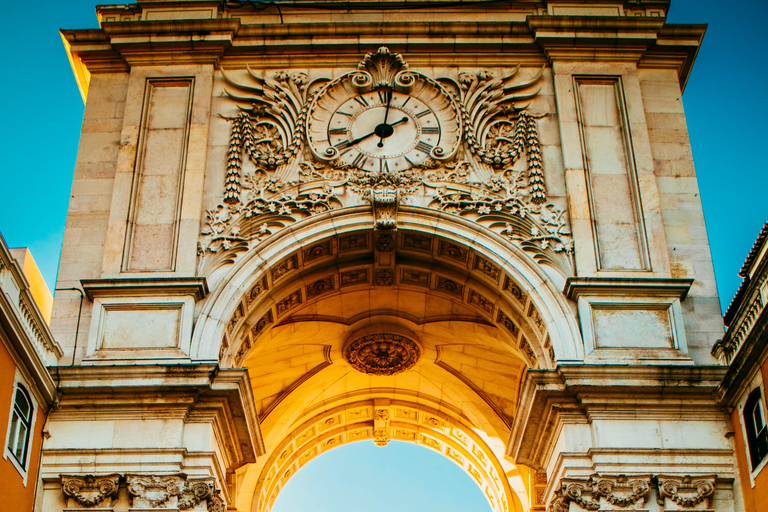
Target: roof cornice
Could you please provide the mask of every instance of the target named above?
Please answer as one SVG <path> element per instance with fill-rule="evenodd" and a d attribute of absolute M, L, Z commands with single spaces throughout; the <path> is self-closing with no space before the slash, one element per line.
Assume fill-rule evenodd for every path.
<path fill-rule="evenodd" d="M 124 72 L 134 66 L 208 64 L 218 67 L 243 65 L 258 56 L 269 56 L 269 66 L 297 65 L 309 67 L 325 65 L 330 61 L 339 65 L 356 64 L 362 49 L 386 45 L 393 51 L 408 53 L 409 62 L 414 66 L 431 65 L 489 66 L 498 64 L 501 54 L 525 65 L 539 65 L 557 60 L 632 61 L 643 67 L 676 68 L 684 86 L 706 27 L 697 25 L 664 25 L 664 17 L 548 16 L 527 16 L 524 22 L 461 21 L 405 22 L 383 21 L 367 22 L 289 23 L 244 23 L 238 18 L 103 22 L 101 29 L 65 30 L 61 32 L 81 89 L 86 94 L 90 74 Z"/>

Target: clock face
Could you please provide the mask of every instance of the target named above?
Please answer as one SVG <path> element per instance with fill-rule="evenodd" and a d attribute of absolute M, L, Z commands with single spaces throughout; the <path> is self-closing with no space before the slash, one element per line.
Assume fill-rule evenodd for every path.
<path fill-rule="evenodd" d="M 441 160 L 454 154 L 459 142 L 458 115 L 449 99 L 436 87 L 421 87 L 414 91 L 400 92 L 383 88 L 357 94 L 342 86 L 327 92 L 319 98 L 308 119 L 308 140 L 313 153 L 322 160 L 330 162 L 337 167 L 349 167 L 368 172 L 390 172 L 405 171 L 424 164 L 427 159 Z"/>

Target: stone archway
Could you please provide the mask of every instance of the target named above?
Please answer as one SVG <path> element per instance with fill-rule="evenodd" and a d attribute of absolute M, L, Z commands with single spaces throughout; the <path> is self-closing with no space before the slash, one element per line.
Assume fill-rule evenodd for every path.
<path fill-rule="evenodd" d="M 510 465 L 503 467 L 495 451 L 461 416 L 460 411 L 435 409 L 433 404 L 419 403 L 412 396 L 394 395 L 383 390 L 371 392 L 372 397 L 356 397 L 347 403 L 319 412 L 297 427 L 273 452 L 260 471 L 255 488 L 254 512 L 266 512 L 271 508 L 276 498 L 293 475 L 312 459 L 345 444 L 372 439 L 377 445 L 387 444 L 389 440 L 410 442 L 438 452 L 463 469 L 484 493 L 493 512 L 519 510 L 520 506 L 505 474 L 510 472 Z"/>
<path fill-rule="evenodd" d="M 556 361 L 581 358 L 580 343 L 573 319 L 552 278 L 522 252 L 465 220 L 415 208 L 400 213 L 398 231 L 373 231 L 369 213 L 359 207 L 313 219 L 312 225 L 296 224 L 291 231 L 252 250 L 225 275 L 213 279 L 214 290 L 199 318 L 194 348 L 199 358 L 217 358 L 223 367 L 248 367 L 267 455 L 237 473 L 238 509 L 266 512 L 286 481 L 299 467 L 326 448 L 363 439 L 403 439 L 436 449 L 456 462 L 464 456 L 462 466 L 484 491 L 494 511 L 523 510 L 530 506 L 528 471 L 504 460 L 504 449 L 516 411 L 520 384 L 527 368 L 552 368 Z M 391 375 L 356 367 L 346 348 L 367 336 L 400 337 L 417 345 L 418 358 Z M 368 410 L 368 416 L 354 420 L 351 410 Z M 375 411 L 385 411 L 389 421 L 384 428 Z M 411 411 L 412 419 L 396 418 L 398 411 Z M 453 433 L 475 441 L 464 446 Z M 326 431 L 318 423 L 336 418 Z M 438 417 L 444 428 L 428 424 Z"/>

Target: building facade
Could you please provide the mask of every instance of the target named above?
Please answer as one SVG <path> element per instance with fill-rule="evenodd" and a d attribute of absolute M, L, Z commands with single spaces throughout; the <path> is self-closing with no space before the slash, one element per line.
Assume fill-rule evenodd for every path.
<path fill-rule="evenodd" d="M 0 460 L 0 491 L 4 497 L 3 506 L 10 510 L 32 510 L 38 486 L 40 457 L 46 416 L 56 400 L 55 383 L 46 366 L 56 365 L 63 352 L 50 333 L 47 322 L 51 312 L 51 295 L 28 249 L 9 249 L 0 235 L 0 421 L 3 444 L 3 456 Z"/>
<path fill-rule="evenodd" d="M 765 306 L 768 295 L 768 223 L 766 223 L 754 244 L 739 274 L 744 279 L 724 317 L 728 330 L 723 339 L 716 342 L 711 353 L 730 368 L 717 392 L 718 399 L 729 410 L 744 502 L 744 511 L 755 512 L 768 509 L 768 473 L 764 469 L 768 461 L 768 437 L 766 399 L 766 384 L 768 380 L 768 334 L 766 327 L 768 316 Z"/>
<path fill-rule="evenodd" d="M 60 404 L 49 416 L 36 510 L 190 510 L 267 512 L 289 478 L 311 459 L 347 442 L 405 440 L 437 451 L 463 468 L 480 485 L 493 511 L 670 510 L 740 511 L 742 495 L 727 415 L 713 395 L 726 372 L 710 351 L 724 331 L 681 99 L 705 27 L 665 23 L 668 0 L 520 1 L 495 4 L 308 2 L 274 5 L 154 0 L 98 8 L 100 29 L 61 31 L 86 105 L 57 287 L 83 289 L 82 309 L 76 292 L 56 294 L 51 327 L 63 350 L 58 371 Z"/>

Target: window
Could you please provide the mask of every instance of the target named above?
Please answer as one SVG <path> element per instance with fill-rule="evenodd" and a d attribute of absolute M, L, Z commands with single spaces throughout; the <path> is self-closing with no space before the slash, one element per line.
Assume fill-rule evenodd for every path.
<path fill-rule="evenodd" d="M 28 447 L 30 439 L 33 411 L 32 401 L 24 388 L 21 384 L 17 384 L 11 416 L 7 445 L 8 451 L 22 468 L 26 469 L 27 465 Z"/>
<path fill-rule="evenodd" d="M 757 388 L 751 392 L 745 404 L 743 414 L 752 471 L 754 471 L 768 454 L 768 428 L 766 425 L 764 408 L 761 399 L 761 388 Z"/>

